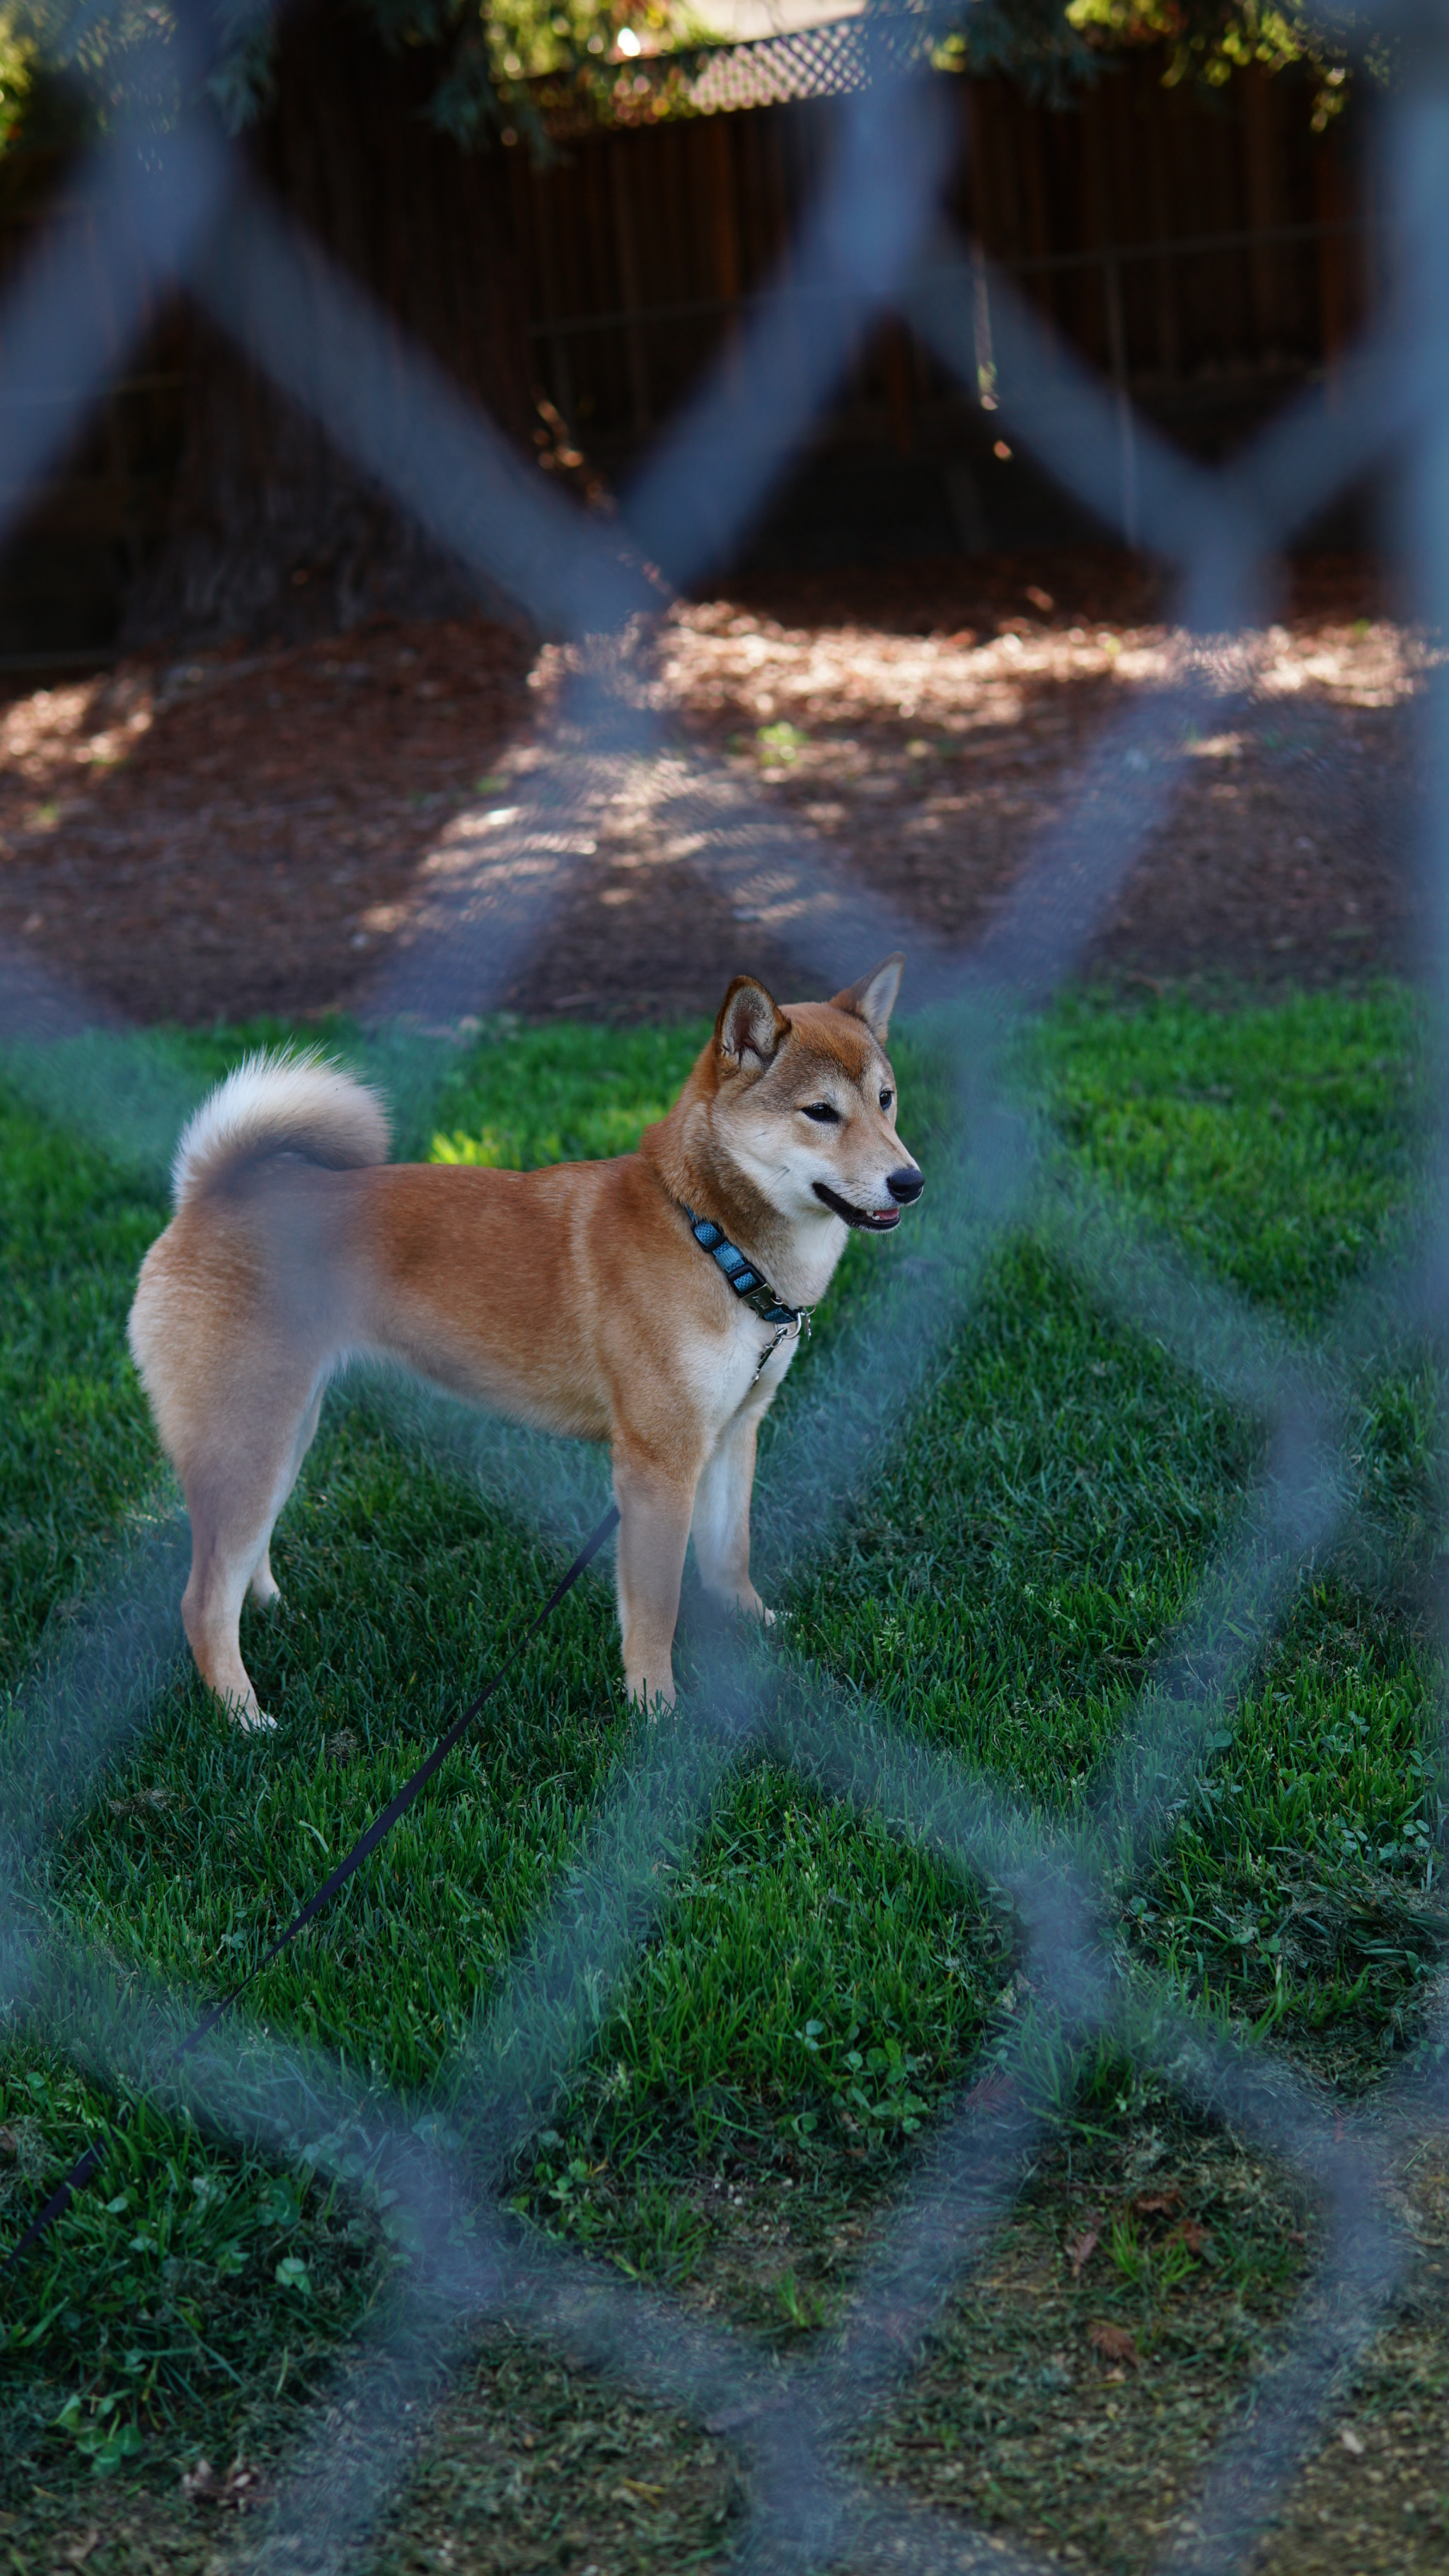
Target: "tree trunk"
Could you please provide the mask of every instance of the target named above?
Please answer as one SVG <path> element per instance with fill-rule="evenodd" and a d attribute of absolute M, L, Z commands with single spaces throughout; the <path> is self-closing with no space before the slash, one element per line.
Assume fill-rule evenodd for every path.
<path fill-rule="evenodd" d="M 440 73 L 437 55 L 420 47 L 389 54 L 355 11 L 325 4 L 290 22 L 279 49 L 275 103 L 246 144 L 261 185 L 522 445 L 533 421 L 527 328 L 506 164 L 497 150 L 467 155 L 426 121 L 425 106 Z M 446 615 L 479 604 L 478 582 L 432 544 L 377 484 L 356 470 L 313 422 L 198 314 L 188 317 L 185 419 L 181 457 L 165 540 L 128 598 L 125 642 L 287 639 L 352 626 L 371 614 Z"/>

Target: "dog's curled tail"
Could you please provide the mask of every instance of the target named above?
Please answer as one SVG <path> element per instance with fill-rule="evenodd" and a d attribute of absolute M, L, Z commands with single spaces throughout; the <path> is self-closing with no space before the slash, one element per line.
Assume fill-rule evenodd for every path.
<path fill-rule="evenodd" d="M 389 1151 L 388 1118 L 382 1101 L 373 1090 L 314 1050 L 303 1053 L 282 1050 L 252 1054 L 209 1094 L 188 1122 L 177 1147 L 172 1170 L 173 1200 L 178 1210 L 223 1185 L 247 1165 L 288 1153 L 327 1168 L 342 1169 L 385 1162 Z"/>

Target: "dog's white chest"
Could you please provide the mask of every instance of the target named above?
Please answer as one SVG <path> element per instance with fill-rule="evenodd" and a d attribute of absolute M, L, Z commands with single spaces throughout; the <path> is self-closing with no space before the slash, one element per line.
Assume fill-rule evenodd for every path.
<path fill-rule="evenodd" d="M 802 1330 L 791 1328 L 782 1333 L 746 1312 L 736 1316 L 728 1348 L 718 1367 L 713 1391 L 717 1430 L 750 1406 L 763 1410 L 777 1390 L 796 1353 Z"/>

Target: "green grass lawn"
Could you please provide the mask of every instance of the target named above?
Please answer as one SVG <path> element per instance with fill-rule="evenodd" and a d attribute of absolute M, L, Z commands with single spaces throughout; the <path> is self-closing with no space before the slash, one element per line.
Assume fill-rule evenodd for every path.
<path fill-rule="evenodd" d="M 124 1156 L 125 1066 L 86 1059 L 104 1145 L 79 1143 L 24 1084 L 0 1094 L 6 1332 L 0 1355 L 4 1733 L 0 1779 L 17 1916 L 35 1950 L 30 1989 L 0 2028 L 0 2245 L 115 2102 L 113 2019 L 170 1981 L 208 1999 L 255 1959 L 517 1634 L 603 1503 L 604 1468 L 355 1381 L 336 1395 L 272 1552 L 286 1608 L 243 1634 L 275 1737 L 229 1731 L 172 1647 L 106 1700 L 107 1756 L 87 1759 L 80 1716 L 117 1563 L 175 1582 L 176 1510 L 123 1342 L 136 1265 L 165 1214 L 157 1112 Z M 830 1537 L 799 1545 L 786 1507 L 792 1435 L 883 1298 L 942 1252 L 941 1190 L 932 1188 L 897 1241 L 852 1244 L 830 1316 L 793 1371 L 761 1451 L 756 1572 L 785 1621 L 760 1666 L 806 1706 L 826 1675 L 841 1706 L 973 1765 L 1055 1831 L 1085 1820 L 1115 1739 L 1212 1562 L 1240 1536 L 1262 1428 L 1210 1395 L 1156 1340 L 1116 1319 L 1065 1266 L 1044 1212 L 996 1249 Z M 787 2336 L 821 2321 L 830 2298 L 806 2279 L 811 2228 L 837 2242 L 889 2192 L 951 2092 L 992 2064 L 1021 2009 L 1010 1902 L 873 1816 L 758 1754 L 719 1774 L 698 1829 L 665 1820 L 654 1915 L 503 2183 L 524 2216 L 676 2287 L 716 2277 L 734 2314 Z M 1436 1431 L 1423 1363 L 1334 1358 L 1381 1545 L 1324 1554 L 1229 1706 L 1172 1817 L 1112 1883 L 1123 1955 L 1356 2093 L 1413 2044 L 1424 1985 L 1442 1951 L 1442 1794 L 1423 1586 Z M 174 2479 L 178 2460 L 265 2454 L 411 2257 L 365 2169 L 324 2183 L 300 2149 L 230 2143 L 150 2097 L 102 2177 L 0 2296 L 5 2473 L 16 2496 L 83 2463 Z M 1343 1297 L 1411 1234 L 1422 1164 L 1420 1024 L 1404 994 L 1391 988 L 1213 1013 L 1180 1002 L 1064 1004 L 1019 1056 L 1017 1082 L 1043 1106 L 1070 1166 L 1280 1330 L 1320 1335 Z M 313 1934 L 253 1988 L 248 2011 L 462 2146 L 529 1928 L 585 1854 L 597 1805 L 668 1762 L 623 1704 L 608 1579 L 585 1581 L 509 1677 L 480 1729 Z M 409 1149 L 517 1165 L 620 1150 L 672 1097 L 703 1032 L 495 1026 L 455 1059 Z M 908 1025 L 896 1048 L 904 1132 L 931 1179 L 956 1143 L 937 1037 Z M 793 2194 L 789 2266 L 731 2265 L 730 2195 L 701 2187 L 739 2164 Z M 1043 2038 L 1040 2076 L 1067 2125 L 1128 2117 L 1147 2079 L 1111 2053 L 1065 2071 Z M 195 1089 L 265 1030 L 164 1041 L 164 1067 Z M 680 1640 L 686 1691 L 709 1671 L 712 1629 L 690 1593 Z"/>

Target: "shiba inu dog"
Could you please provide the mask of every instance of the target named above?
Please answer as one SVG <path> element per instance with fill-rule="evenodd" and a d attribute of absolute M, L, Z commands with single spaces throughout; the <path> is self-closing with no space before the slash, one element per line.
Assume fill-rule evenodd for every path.
<path fill-rule="evenodd" d="M 559 1433 L 609 1442 L 620 1518 L 616 1583 L 628 1690 L 643 1704 L 673 1703 L 672 1645 L 689 1536 L 708 1591 L 750 1616 L 770 1618 L 750 1578 L 750 1505 L 758 1429 L 853 1228 L 885 1233 L 924 1185 L 896 1130 L 896 1082 L 884 1049 L 903 960 L 894 955 L 832 1001 L 780 1007 L 756 979 L 736 977 L 678 1100 L 629 1155 L 521 1173 L 460 1165 L 389 1165 L 387 1112 L 374 1091 L 316 1055 L 253 1056 L 212 1093 L 185 1128 L 174 1163 L 175 1216 L 145 1258 L 129 1322 L 130 1347 L 189 1507 L 194 1550 L 182 1617 L 200 1673 L 242 1726 L 265 1725 L 238 1641 L 243 1596 L 275 1603 L 269 1538 L 315 1432 L 327 1379 L 356 1355 L 389 1359 L 507 1416 Z"/>

